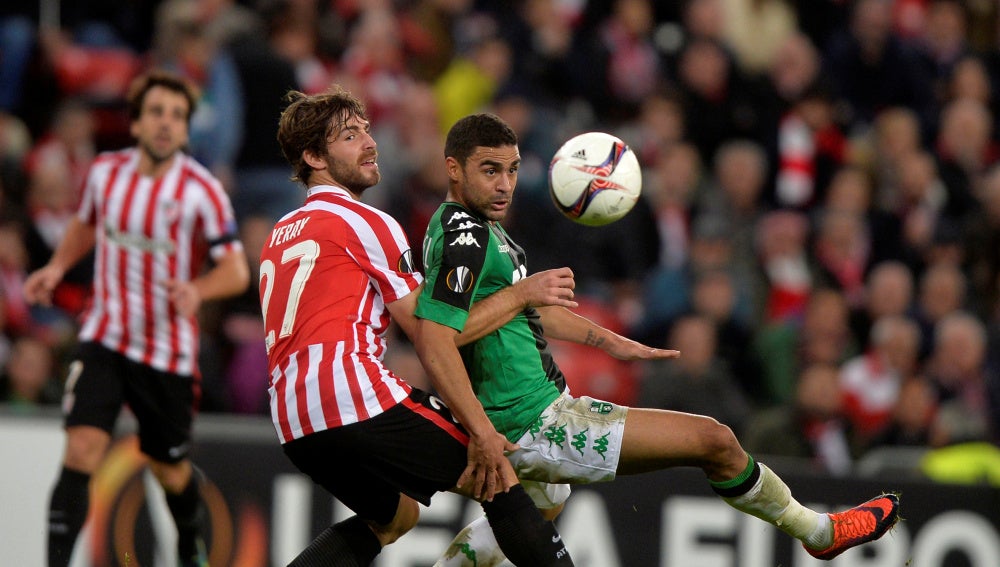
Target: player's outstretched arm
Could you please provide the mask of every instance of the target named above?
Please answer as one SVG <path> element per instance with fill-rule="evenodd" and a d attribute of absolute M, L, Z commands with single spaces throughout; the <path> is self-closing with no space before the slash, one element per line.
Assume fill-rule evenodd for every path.
<path fill-rule="evenodd" d="M 613 332 L 565 308 L 552 306 L 538 308 L 546 337 L 558 339 L 596 347 L 602 349 L 612 357 L 623 360 L 644 360 L 678 358 L 681 353 L 677 350 L 661 349 L 647 346 Z"/>
<path fill-rule="evenodd" d="M 23 290 L 26 300 L 30 303 L 39 303 L 47 306 L 51 304 L 51 295 L 56 286 L 60 283 L 66 271 L 72 267 L 94 247 L 96 240 L 95 227 L 74 217 L 70 222 L 64 235 L 48 263 L 31 274 L 24 283 Z"/>
<path fill-rule="evenodd" d="M 578 304 L 574 299 L 575 280 L 571 268 L 564 267 L 539 272 L 522 279 L 516 283 L 475 302 L 472 307 L 462 332 L 456 336 L 456 345 L 461 346 L 471 343 L 503 326 L 519 313 L 528 307 L 556 306 L 575 308 Z"/>

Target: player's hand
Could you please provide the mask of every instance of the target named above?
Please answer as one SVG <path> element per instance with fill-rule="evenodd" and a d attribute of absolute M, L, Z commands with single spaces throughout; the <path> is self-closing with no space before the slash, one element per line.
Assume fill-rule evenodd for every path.
<path fill-rule="evenodd" d="M 521 293 L 527 307 L 558 306 L 570 308 L 578 308 L 578 303 L 573 300 L 574 296 L 575 280 L 572 270 L 566 267 L 537 272 L 515 283 L 514 287 Z"/>
<path fill-rule="evenodd" d="M 470 441 L 468 447 L 468 464 L 458 481 L 458 486 L 462 488 L 474 498 L 481 501 L 491 501 L 497 492 L 506 492 L 517 483 L 516 475 L 505 453 L 517 450 L 519 446 L 509 441 L 501 434 L 494 432 L 485 436 L 470 435 Z"/>
<path fill-rule="evenodd" d="M 669 359 L 680 357 L 680 351 L 676 350 L 662 349 L 650 347 L 624 337 L 619 337 L 615 340 L 609 342 L 606 351 L 609 355 L 617 359 L 629 361 L 636 360 L 646 360 Z"/>
<path fill-rule="evenodd" d="M 195 284 L 189 281 L 171 280 L 167 280 L 163 284 L 167 290 L 169 299 L 176 309 L 182 316 L 189 317 L 194 316 L 197 312 L 201 304 L 201 296 L 200 292 Z"/>
<path fill-rule="evenodd" d="M 64 271 L 56 266 L 47 265 L 30 274 L 23 285 L 23 293 L 27 302 L 33 304 L 40 304 L 46 306 L 51 306 L 51 299 L 52 293 L 61 281 L 64 275 Z"/>

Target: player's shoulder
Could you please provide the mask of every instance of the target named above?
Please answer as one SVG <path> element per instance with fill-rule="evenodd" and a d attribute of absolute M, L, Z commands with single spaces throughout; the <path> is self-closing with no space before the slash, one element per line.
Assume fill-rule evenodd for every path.
<path fill-rule="evenodd" d="M 91 164 L 91 171 L 102 170 L 117 166 L 129 161 L 134 157 L 135 151 L 132 147 L 118 150 L 104 151 L 97 154 Z"/>
<path fill-rule="evenodd" d="M 446 202 L 439 209 L 437 217 L 441 230 L 446 233 L 459 232 L 480 232 L 488 230 L 487 226 L 483 220 L 476 217 L 459 204 L 451 202 Z"/>
<path fill-rule="evenodd" d="M 222 184 L 210 170 L 191 156 L 186 154 L 181 154 L 182 166 L 185 172 L 184 178 L 188 183 L 192 183 L 206 190 L 213 191 L 218 191 L 222 190 Z"/>

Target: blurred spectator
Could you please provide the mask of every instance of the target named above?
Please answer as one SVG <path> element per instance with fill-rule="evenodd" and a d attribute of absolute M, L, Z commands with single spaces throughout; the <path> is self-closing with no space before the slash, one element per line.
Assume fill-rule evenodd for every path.
<path fill-rule="evenodd" d="M 56 110 L 48 129 L 25 159 L 24 167 L 28 180 L 25 208 L 28 220 L 23 241 L 28 255 L 28 270 L 32 271 L 46 264 L 76 212 L 85 177 L 96 152 L 95 127 L 93 115 L 88 105 L 81 100 L 70 98 L 62 102 Z M 88 262 L 82 262 L 68 271 L 63 280 L 53 293 L 53 303 L 59 310 L 34 308 L 35 319 L 61 320 L 64 325 L 72 325 L 70 318 L 81 313 L 89 294 L 93 268 Z"/>
<path fill-rule="evenodd" d="M 935 0 L 927 3 L 927 15 L 922 36 L 917 43 L 918 51 L 935 83 L 935 96 L 944 97 L 946 90 L 945 83 L 952 74 L 957 62 L 970 51 L 967 39 L 967 21 L 965 11 L 960 0 Z"/>
<path fill-rule="evenodd" d="M 752 335 L 752 326 L 739 313 L 737 290 L 732 274 L 725 270 L 716 269 L 699 273 L 694 282 L 691 301 L 691 311 L 695 314 L 703 316 L 712 322 L 715 330 L 718 357 L 726 364 L 741 385 L 743 391 L 756 396 L 760 393 L 760 370 L 750 350 Z"/>
<path fill-rule="evenodd" d="M 3 303 L 4 327 L 9 335 L 15 337 L 27 334 L 32 331 L 33 323 L 30 308 L 21 290 L 27 274 L 27 252 L 24 246 L 24 226 L 16 220 L 1 220 L 0 225 L 0 299 Z"/>
<path fill-rule="evenodd" d="M 768 164 L 766 154 L 762 147 L 754 142 L 738 139 L 728 141 L 721 146 L 715 156 L 712 179 L 701 194 L 695 210 L 698 217 L 711 217 L 725 226 L 732 240 L 733 252 L 730 264 L 738 283 L 738 295 L 745 300 L 763 296 L 763 283 L 759 278 L 754 240 L 757 225 L 767 210 L 762 198 L 767 180 Z M 754 305 L 750 311 L 744 311 L 744 316 L 759 317 Z"/>
<path fill-rule="evenodd" d="M 794 397 L 791 403 L 777 405 L 755 414 L 748 424 L 743 440 L 744 447 L 753 454 L 808 458 L 818 471 L 841 476 L 849 472 L 857 449 L 853 443 L 850 425 L 843 415 L 843 404 L 838 381 L 838 370 L 835 365 L 816 363 L 803 368 L 796 379 Z"/>
<path fill-rule="evenodd" d="M 967 98 L 951 101 L 942 109 L 940 130 L 936 140 L 934 149 L 939 161 L 939 174 L 947 189 L 950 209 L 957 215 L 964 215 L 975 207 L 975 198 L 980 188 L 981 178 L 1000 156 L 1000 149 L 992 140 L 992 130 L 993 118 L 989 110 L 982 102 Z"/>
<path fill-rule="evenodd" d="M 820 57 L 817 48 L 804 33 L 794 33 L 786 38 L 782 44 L 777 48 L 768 71 L 769 85 L 778 103 L 779 112 L 782 113 L 803 95 L 810 86 L 815 84 L 819 76 L 820 66 Z"/>
<path fill-rule="evenodd" d="M 767 136 L 775 110 L 768 104 L 763 89 L 744 80 L 721 42 L 694 36 L 681 50 L 676 61 L 674 75 L 684 103 L 686 132 L 688 139 L 698 147 L 703 159 L 707 164 L 712 159 L 723 144 L 735 138 L 744 138 L 762 142 Z"/>
<path fill-rule="evenodd" d="M 800 95 L 788 112 L 781 118 L 778 128 L 778 167 L 775 191 L 775 200 L 779 206 L 803 209 L 823 200 L 826 187 L 837 168 L 847 159 L 848 141 L 834 120 L 834 99 L 822 84 L 814 84 Z"/>
<path fill-rule="evenodd" d="M 863 304 L 865 295 L 864 280 L 872 259 L 871 251 L 872 242 L 863 214 L 846 210 L 823 209 L 817 214 L 815 233 L 810 252 L 814 264 L 813 271 L 817 278 L 817 284 L 832 287 L 840 291 L 852 309 L 856 308 Z"/>
<path fill-rule="evenodd" d="M 527 0 L 514 3 L 514 10 L 510 10 L 510 4 L 501 2 L 490 3 L 495 17 L 513 49 L 512 82 L 536 86 L 539 96 L 534 99 L 536 103 L 558 104 L 568 101 L 575 96 L 569 59 L 573 52 L 574 32 L 581 21 L 581 11 L 588 7 L 582 3 L 570 3 L 557 0 Z M 461 2 L 444 2 L 451 5 Z"/>
<path fill-rule="evenodd" d="M 36 31 L 36 24 L 32 21 L 33 11 L 30 3 L 18 3 L 22 6 L 5 6 L 0 14 L 0 51 L 3 55 L 0 59 L 0 113 L 12 113 L 20 109 L 23 97 L 23 86 L 37 38 Z"/>
<path fill-rule="evenodd" d="M 73 197 L 73 205 L 77 204 L 87 171 L 96 154 L 95 128 L 94 117 L 88 105 L 80 99 L 68 98 L 59 104 L 52 116 L 46 131 L 33 146 L 25 159 L 24 168 L 29 175 L 40 169 L 52 169 L 57 170 L 63 184 L 68 185 L 66 189 Z"/>
<path fill-rule="evenodd" d="M 860 0 L 853 3 L 849 26 L 830 41 L 825 53 L 825 75 L 831 79 L 849 112 L 848 127 L 865 127 L 871 124 L 880 111 L 890 106 L 903 106 L 913 109 L 921 119 L 922 127 L 927 128 L 934 120 L 934 98 L 931 88 L 931 77 L 920 62 L 915 53 L 909 49 L 893 34 L 891 16 L 892 2 L 888 0 Z"/>
<path fill-rule="evenodd" d="M 908 315 L 915 299 L 915 287 L 914 276 L 906 265 L 898 261 L 885 261 L 874 266 L 868 275 L 862 304 L 851 309 L 851 328 L 860 345 L 869 345 L 872 327 L 876 321 L 886 316 L 899 316 Z"/>
<path fill-rule="evenodd" d="M 964 254 L 963 267 L 969 275 L 970 287 L 970 308 L 985 320 L 994 320 L 1000 313 L 1000 257 L 995 252 L 1000 249 L 1000 166 L 994 165 L 984 177 L 978 200 L 979 206 L 965 218 L 961 243 Z"/>
<path fill-rule="evenodd" d="M 903 158 L 921 150 L 921 133 L 919 120 L 915 112 L 908 108 L 896 106 L 880 111 L 875 119 L 872 146 L 871 166 L 875 178 L 876 190 L 875 203 L 880 209 L 891 210 L 897 205 L 897 192 L 895 188 L 902 170 L 901 163 Z"/>
<path fill-rule="evenodd" d="M 890 446 L 927 447 L 930 443 L 932 432 L 937 415 L 937 397 L 934 387 L 926 378 L 918 375 L 905 380 L 901 384 L 897 400 L 892 410 L 889 425 L 870 442 L 871 447 Z"/>
<path fill-rule="evenodd" d="M 740 369 L 730 369 L 718 355 L 715 331 L 712 321 L 705 316 L 690 315 L 679 318 L 674 324 L 666 344 L 682 352 L 682 356 L 675 360 L 650 362 L 644 368 L 637 405 L 642 407 L 666 409 L 710 416 L 730 426 L 739 434 L 751 414 L 752 406 L 739 381 Z"/>
<path fill-rule="evenodd" d="M 902 383 L 912 377 L 917 370 L 921 337 L 919 326 L 908 318 L 896 315 L 886 315 L 877 319 L 872 329 L 870 340 L 864 353 L 845 362 L 840 371 L 840 386 L 844 401 L 844 412 L 860 439 L 866 446 L 889 426 L 893 409 L 896 405 Z"/>
<path fill-rule="evenodd" d="M 673 145 L 682 143 L 685 137 L 685 121 L 683 105 L 678 94 L 671 90 L 657 90 L 641 102 L 636 120 L 624 126 L 621 137 L 637 155 L 641 165 L 651 167 L 656 165 L 656 160 Z"/>
<path fill-rule="evenodd" d="M 947 315 L 936 325 L 934 349 L 926 365 L 926 373 L 938 392 L 939 412 L 931 442 L 935 446 L 942 446 L 961 442 L 991 440 L 996 416 L 991 416 L 988 395 L 987 386 L 993 379 L 986 364 L 986 351 L 987 341 L 985 325 L 971 314 L 959 311 Z"/>
<path fill-rule="evenodd" d="M 693 284 L 698 275 L 713 270 L 725 270 L 730 268 L 734 252 L 734 245 L 728 229 L 720 219 L 710 216 L 704 216 L 692 220 L 687 262 L 674 266 L 659 264 L 649 275 L 643 284 L 642 303 L 645 309 L 636 331 L 637 337 L 647 344 L 656 344 L 666 332 L 674 319 L 689 309 Z"/>
<path fill-rule="evenodd" d="M 937 232 L 949 226 L 957 225 L 963 213 L 949 197 L 947 189 L 938 175 L 936 162 L 932 154 L 922 151 L 914 151 L 900 156 L 896 175 L 897 183 L 892 188 L 892 199 L 896 202 L 891 210 L 900 225 L 903 250 L 903 257 L 914 270 L 922 271 Z"/>
<path fill-rule="evenodd" d="M 153 58 L 156 65 L 185 77 L 200 89 L 196 110 L 191 119 L 189 142 L 190 155 L 211 170 L 231 193 L 234 181 L 233 170 L 243 135 L 244 111 L 244 96 L 235 62 L 224 46 L 217 44 L 201 17 L 199 0 L 167 0 L 158 6 Z"/>
<path fill-rule="evenodd" d="M 304 193 L 301 187 L 290 180 L 291 174 L 276 139 L 276 125 L 284 104 L 284 95 L 291 89 L 300 89 L 293 64 L 279 54 L 272 43 L 273 33 L 280 23 L 284 11 L 290 9 L 286 2 L 276 2 L 264 15 L 265 29 L 255 33 L 236 34 L 227 47 L 235 62 L 244 99 L 243 136 L 235 163 L 235 181 L 231 198 L 238 222 L 251 215 L 263 215 L 275 221 L 286 213 L 300 206 L 304 199 Z"/>
<path fill-rule="evenodd" d="M 259 252 L 270 237 L 273 222 L 269 217 L 252 216 L 244 219 L 240 227 L 240 240 L 248 251 L 251 284 L 242 295 L 227 300 L 221 307 L 220 333 L 228 347 L 222 375 L 223 384 L 224 406 L 228 411 L 247 414 L 267 414 L 267 388 L 261 386 L 267 383 L 266 350 L 264 344 L 264 328 L 260 313 L 258 284 L 260 277 Z"/>
<path fill-rule="evenodd" d="M 869 234 L 871 246 L 869 264 L 878 263 L 887 259 L 897 259 L 901 256 L 900 223 L 892 214 L 873 205 L 873 183 L 867 171 L 852 165 L 846 165 L 835 171 L 826 189 L 823 204 L 824 210 L 842 211 L 862 217 L 865 231 Z"/>
<path fill-rule="evenodd" d="M 305 93 L 313 94 L 325 91 L 334 82 L 336 67 L 335 61 L 321 51 L 321 26 L 331 26 L 331 18 L 322 18 L 315 2 L 297 4 L 298 9 L 290 9 L 280 13 L 272 24 L 271 43 L 278 54 L 290 62 L 294 66 L 297 82 Z"/>
<path fill-rule="evenodd" d="M 923 339 L 921 347 L 921 356 L 925 357 L 931 353 L 935 339 L 934 332 L 938 323 L 948 315 L 965 308 L 968 283 L 965 274 L 955 264 L 940 262 L 928 267 L 920 277 L 918 284 L 917 300 L 914 312 L 916 319 L 921 326 Z"/>
<path fill-rule="evenodd" d="M 54 361 L 48 345 L 38 339 L 23 337 L 16 340 L 11 347 L 10 354 L 3 367 L 3 373 L 0 377 L 0 401 L 20 407 L 30 408 L 42 405 L 56 405 L 61 401 L 62 387 L 54 377 Z"/>
<path fill-rule="evenodd" d="M 642 101 L 660 86 L 663 77 L 659 55 L 652 36 L 653 26 L 653 3 L 649 0 L 612 0 L 611 14 L 599 23 L 593 33 L 577 34 L 575 44 L 568 57 L 574 91 L 588 101 L 594 114 L 611 123 L 629 120 L 635 116 Z"/>
<path fill-rule="evenodd" d="M 393 113 L 381 120 L 372 124 L 372 130 L 378 142 L 379 166 L 382 175 L 378 192 L 366 192 L 362 199 L 384 210 L 391 207 L 394 202 L 406 198 L 405 179 L 432 161 L 437 164 L 440 159 L 440 149 L 443 145 L 443 138 L 440 129 L 438 107 L 432 87 L 428 82 L 414 81 L 402 85 L 402 100 Z M 412 245 L 419 245 L 419 241 L 410 240 Z M 421 235 L 425 227 L 420 227 Z M 415 236 L 407 233 L 411 239 Z"/>
<path fill-rule="evenodd" d="M 726 11 L 724 0 L 691 0 L 686 2 L 682 10 L 682 23 L 684 28 L 692 38 L 704 38 L 720 42 L 724 42 L 726 38 Z"/>
<path fill-rule="evenodd" d="M 802 317 L 780 320 L 765 324 L 758 329 L 753 343 L 753 350 L 759 361 L 764 389 L 762 401 L 767 404 L 785 404 L 792 401 L 798 373 L 803 369 L 813 364 L 824 364 L 837 366 L 858 352 L 859 348 L 851 334 L 848 323 L 848 308 L 843 296 L 832 288 L 816 288 L 811 292 Z"/>
<path fill-rule="evenodd" d="M 459 50 L 450 64 L 434 82 L 434 90 L 439 111 L 440 129 L 444 133 L 460 118 L 468 114 L 481 111 L 510 77 L 513 65 L 511 47 L 499 34 L 495 20 L 482 15 L 465 19 L 461 25 L 469 36 L 464 50 Z"/>
<path fill-rule="evenodd" d="M 789 211 L 775 211 L 767 214 L 758 223 L 755 238 L 757 256 L 766 281 L 766 296 L 761 300 L 764 305 L 763 323 L 767 324 L 802 317 L 813 283 L 807 249 L 809 234 L 809 225 L 807 217 L 800 213 Z"/>
<path fill-rule="evenodd" d="M 761 74 L 773 64 L 776 53 L 787 39 L 798 30 L 794 12 L 785 0 L 724 0 L 722 3 L 726 22 L 725 35 L 726 43 L 733 51 L 739 64 L 743 71 L 754 75 Z"/>

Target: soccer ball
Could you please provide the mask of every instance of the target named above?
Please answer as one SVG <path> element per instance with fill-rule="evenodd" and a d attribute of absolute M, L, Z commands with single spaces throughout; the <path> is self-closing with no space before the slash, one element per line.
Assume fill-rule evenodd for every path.
<path fill-rule="evenodd" d="M 635 154 L 621 139 L 603 132 L 588 132 L 576 136 L 566 141 L 553 157 L 549 169 L 549 186 L 551 196 L 557 208 L 571 220 L 587 226 L 599 226 L 608 224 L 621 218 L 633 208 L 641 192 L 641 170 Z"/>

